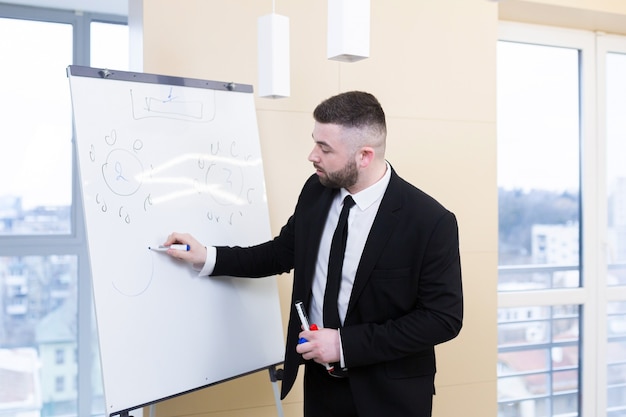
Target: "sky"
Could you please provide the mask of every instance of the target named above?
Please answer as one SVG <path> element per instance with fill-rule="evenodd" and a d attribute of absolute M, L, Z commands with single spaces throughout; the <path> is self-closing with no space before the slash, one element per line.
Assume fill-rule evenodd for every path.
<path fill-rule="evenodd" d="M 576 50 L 508 42 L 498 42 L 497 116 L 498 146 L 498 184 L 504 188 L 541 189 L 561 190 L 578 188 L 579 171 L 578 166 L 579 157 L 578 76 L 578 55 Z"/>
<path fill-rule="evenodd" d="M 26 209 L 41 205 L 71 205 L 72 145 L 72 120 L 71 99 L 66 69 L 72 62 L 72 27 L 67 24 L 62 24 L 11 19 L 0 19 L 0 39 L 11 39 L 11 42 L 0 42 L 0 53 L 3 63 L 15 61 L 16 65 L 0 65 L 0 102 L 2 152 L 0 157 L 0 197 L 8 195 L 21 196 L 23 205 Z M 128 28 L 124 25 L 94 23 L 91 28 L 92 34 L 92 66 L 124 70 L 128 68 Z"/>
<path fill-rule="evenodd" d="M 498 42 L 497 117 L 498 143 L 498 185 L 510 189 L 546 189 L 556 191 L 575 190 L 579 188 L 580 135 L 579 122 L 579 53 L 577 49 L 551 47 L 509 42 Z M 608 118 L 608 139 L 606 156 L 607 178 L 626 177 L 626 79 L 626 54 L 611 53 L 608 57 L 607 78 L 609 84 L 607 100 Z"/>

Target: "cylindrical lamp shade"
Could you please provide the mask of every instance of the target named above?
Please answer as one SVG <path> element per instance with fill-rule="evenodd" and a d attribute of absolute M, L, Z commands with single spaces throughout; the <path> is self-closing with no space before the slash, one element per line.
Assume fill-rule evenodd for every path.
<path fill-rule="evenodd" d="M 370 0 L 328 0 L 328 14 L 327 55 L 328 59 L 346 62 L 353 62 L 364 59 L 369 57 L 370 41 Z"/>
<path fill-rule="evenodd" d="M 289 41 L 289 18 L 273 13 L 258 18 L 258 93 L 260 97 L 273 98 L 278 98 L 289 97 L 290 93 L 290 64 Z"/>

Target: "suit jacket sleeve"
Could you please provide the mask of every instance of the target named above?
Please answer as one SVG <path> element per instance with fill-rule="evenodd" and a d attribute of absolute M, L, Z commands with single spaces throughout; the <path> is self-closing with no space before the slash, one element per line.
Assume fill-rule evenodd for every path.
<path fill-rule="evenodd" d="M 226 275 L 238 277 L 264 277 L 282 273 L 288 272 L 293 268 L 294 258 L 294 248 L 293 215 L 282 228 L 280 234 L 270 241 L 250 247 L 244 248 L 238 246 L 232 247 L 228 247 L 220 246 L 216 247 L 217 253 L 215 266 L 211 275 Z"/>

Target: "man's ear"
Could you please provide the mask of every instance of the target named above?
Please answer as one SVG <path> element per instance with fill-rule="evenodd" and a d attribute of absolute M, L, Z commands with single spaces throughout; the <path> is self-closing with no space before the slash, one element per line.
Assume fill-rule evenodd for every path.
<path fill-rule="evenodd" d="M 374 159 L 375 155 L 375 150 L 371 147 L 364 147 L 360 149 L 360 150 L 357 154 L 356 159 L 357 157 L 357 166 L 364 168 L 368 166 Z"/>

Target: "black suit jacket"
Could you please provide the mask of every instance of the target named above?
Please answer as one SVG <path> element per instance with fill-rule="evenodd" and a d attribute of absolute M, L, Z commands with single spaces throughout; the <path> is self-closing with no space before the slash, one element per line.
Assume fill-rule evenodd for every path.
<path fill-rule="evenodd" d="M 401 411 L 421 406 L 415 400 L 417 391 L 434 394 L 435 355 L 433 346 L 456 337 L 462 326 L 463 304 L 457 221 L 455 216 L 431 197 L 402 179 L 392 170 L 391 179 L 372 226 L 357 271 L 344 325 L 341 331 L 344 356 L 354 397 L 360 409 L 368 410 L 367 415 L 407 415 Z M 291 310 L 288 326 L 282 392 L 283 399 L 292 387 L 303 359 L 295 350 L 301 325 L 294 307 L 294 300 L 310 300 L 315 265 L 320 239 L 335 190 L 325 187 L 314 174 L 304 185 L 294 212 L 278 236 L 268 242 L 248 248 L 218 247 L 216 263 L 213 274 L 249 277 L 261 277 L 294 270 Z"/>

